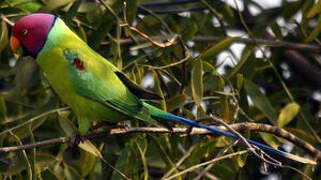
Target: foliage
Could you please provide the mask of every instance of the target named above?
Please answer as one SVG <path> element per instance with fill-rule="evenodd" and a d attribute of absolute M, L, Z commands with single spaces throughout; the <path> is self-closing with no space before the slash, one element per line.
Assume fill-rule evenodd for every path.
<path fill-rule="evenodd" d="M 146 41 L 142 41 L 138 34 L 121 25 L 123 21 L 122 12 L 122 1 L 101 1 L 83 0 L 5 0 L 0 2 L 0 147 L 11 146 L 66 136 L 76 124 L 76 117 L 70 109 L 58 109 L 66 106 L 56 95 L 34 60 L 14 60 L 8 44 L 11 26 L 4 19 L 18 20 L 21 16 L 35 12 L 49 12 L 61 17 L 76 33 L 94 49 L 110 60 L 134 81 L 164 97 L 164 101 L 154 102 L 165 110 L 193 119 L 212 114 L 229 123 L 242 122 L 246 121 L 276 125 L 288 130 L 316 147 L 320 147 L 321 141 L 319 135 L 321 130 L 320 115 L 320 77 L 312 74 L 316 72 L 320 75 L 320 60 L 318 54 L 307 51 L 293 51 L 287 47 L 269 46 L 269 44 L 244 44 L 244 48 L 236 45 L 241 36 L 245 37 L 278 40 L 300 43 L 320 44 L 318 38 L 321 31 L 320 0 L 315 4 L 314 0 L 282 1 L 281 6 L 268 8 L 253 0 L 244 1 L 244 8 L 239 10 L 234 3 L 228 4 L 223 1 L 203 1 L 172 6 L 143 6 L 144 0 L 128 0 L 127 20 L 141 31 L 160 41 L 179 35 L 181 41 L 165 48 L 158 47 Z M 24 151 L 0 154 L 0 177 L 6 179 L 24 179 L 28 177 L 35 179 L 121 179 L 120 175 L 100 159 L 101 154 L 107 162 L 132 179 L 159 179 L 165 175 L 170 176 L 192 166 L 212 159 L 232 141 L 228 138 L 213 136 L 183 136 L 176 134 L 127 134 L 129 135 L 101 138 L 86 143 L 80 148 L 73 148 L 65 144 L 51 145 Z M 267 173 L 262 170 L 263 163 L 257 158 L 250 155 L 241 155 L 219 161 L 211 167 L 203 177 L 215 176 L 221 179 L 251 179 L 255 177 L 262 178 L 273 175 L 297 179 L 301 177 L 298 173 L 287 169 L 269 167 Z M 251 139 L 281 148 L 290 147 L 281 145 L 287 142 L 270 134 L 250 132 L 245 135 Z M 315 167 L 300 164 L 279 158 L 284 163 L 300 169 L 313 178 L 320 177 L 319 164 Z M 214 43 L 208 39 L 199 40 L 198 37 L 217 36 L 222 37 L 236 33 L 240 36 L 222 39 L 219 43 Z M 193 179 L 202 169 L 198 168 L 177 178 L 180 179 Z M 245 149 L 242 144 L 228 149 L 227 154 Z M 130 126 L 146 126 L 143 122 L 131 119 Z M 291 153 L 297 153 L 303 156 L 307 153 L 297 148 L 290 149 Z M 121 43 L 124 38 L 130 38 L 133 43 Z M 254 16 L 249 7 L 258 11 Z M 299 56 L 303 62 L 297 60 L 293 53 Z M 184 9 L 183 13 L 175 12 Z M 174 166 L 179 162 L 178 168 Z"/>

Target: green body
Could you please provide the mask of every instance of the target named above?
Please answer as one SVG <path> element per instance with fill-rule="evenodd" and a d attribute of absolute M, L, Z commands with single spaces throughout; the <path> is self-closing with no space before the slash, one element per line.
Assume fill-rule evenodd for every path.
<path fill-rule="evenodd" d="M 129 116 L 148 121 L 153 121 L 143 109 L 141 104 L 141 100 L 131 93 L 127 87 L 122 82 L 115 73 L 118 69 L 112 64 L 94 51 L 83 41 L 65 25 L 61 19 L 57 18 L 54 25 L 49 33 L 48 38 L 41 52 L 38 54 L 37 61 L 44 72 L 51 85 L 62 100 L 72 108 L 78 117 L 79 131 L 82 133 L 86 133 L 91 124 L 91 122 L 105 120 L 112 122 L 122 121 L 130 118 Z M 78 70 L 72 63 L 73 58 L 79 58 L 84 64 L 85 70 Z"/>
<path fill-rule="evenodd" d="M 69 105 L 74 111 L 78 117 L 79 130 L 82 134 L 87 132 L 91 124 L 91 122 L 105 120 L 112 122 L 116 122 L 126 120 L 131 118 L 135 118 L 149 122 L 154 122 L 153 117 L 160 119 L 170 120 L 196 127 L 203 128 L 216 133 L 236 139 L 238 139 L 238 136 L 194 121 L 165 112 L 140 100 L 140 98 L 155 98 L 155 94 L 150 93 L 143 90 L 126 78 L 115 66 L 95 52 L 63 23 L 63 21 L 57 18 L 47 38 L 45 45 L 38 55 L 37 62 L 45 73 L 48 80 L 51 85 L 63 101 Z M 314 161 L 272 148 L 266 145 L 251 140 L 247 140 L 249 143 L 293 160 L 305 163 L 316 164 Z M 75 60 L 82 60 L 81 68 L 75 66 Z"/>

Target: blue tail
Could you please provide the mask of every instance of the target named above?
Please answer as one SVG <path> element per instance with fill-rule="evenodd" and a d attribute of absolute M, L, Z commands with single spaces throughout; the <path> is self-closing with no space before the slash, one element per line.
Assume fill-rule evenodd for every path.
<path fill-rule="evenodd" d="M 195 127 L 203 128 L 215 133 L 236 139 L 238 138 L 237 136 L 231 133 L 220 130 L 216 128 L 205 125 L 192 120 L 177 116 L 170 113 L 165 112 L 159 109 L 144 102 L 144 106 L 150 110 L 153 116 L 161 118 L 166 119 L 185 124 Z M 298 156 L 290 153 L 275 149 L 271 147 L 264 144 L 259 143 L 255 141 L 250 140 L 246 140 L 251 144 L 261 148 L 279 155 L 298 162 L 316 165 L 317 164 L 315 161 Z"/>

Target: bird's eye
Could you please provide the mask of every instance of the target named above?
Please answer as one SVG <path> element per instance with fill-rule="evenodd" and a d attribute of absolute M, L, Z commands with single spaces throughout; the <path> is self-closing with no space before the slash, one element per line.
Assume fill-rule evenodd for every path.
<path fill-rule="evenodd" d="M 22 32 L 23 35 L 27 35 L 28 31 L 27 29 L 23 29 Z"/>

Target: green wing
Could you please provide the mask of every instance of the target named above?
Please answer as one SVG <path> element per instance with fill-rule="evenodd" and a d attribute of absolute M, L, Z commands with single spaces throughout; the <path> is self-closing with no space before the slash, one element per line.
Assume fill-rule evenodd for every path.
<path fill-rule="evenodd" d="M 163 99 L 158 95 L 152 92 L 146 90 L 140 87 L 125 76 L 123 73 L 119 72 L 115 72 L 115 73 L 117 76 L 131 92 L 135 95 L 140 98 L 146 99 L 161 100 Z"/>
<path fill-rule="evenodd" d="M 68 61 L 70 66 L 69 71 L 72 78 L 72 82 L 76 90 L 76 92 L 83 96 L 99 102 L 122 113 L 127 115 L 133 117 L 150 122 L 154 122 L 149 113 L 142 105 L 142 101 L 131 92 L 123 83 L 115 73 L 119 70 L 104 58 L 103 58 L 88 47 L 86 50 L 82 49 L 68 49 L 64 50 L 64 56 Z M 78 65 L 80 65 L 84 68 L 77 68 L 77 64 L 75 64 L 75 59 L 78 59 Z"/>

